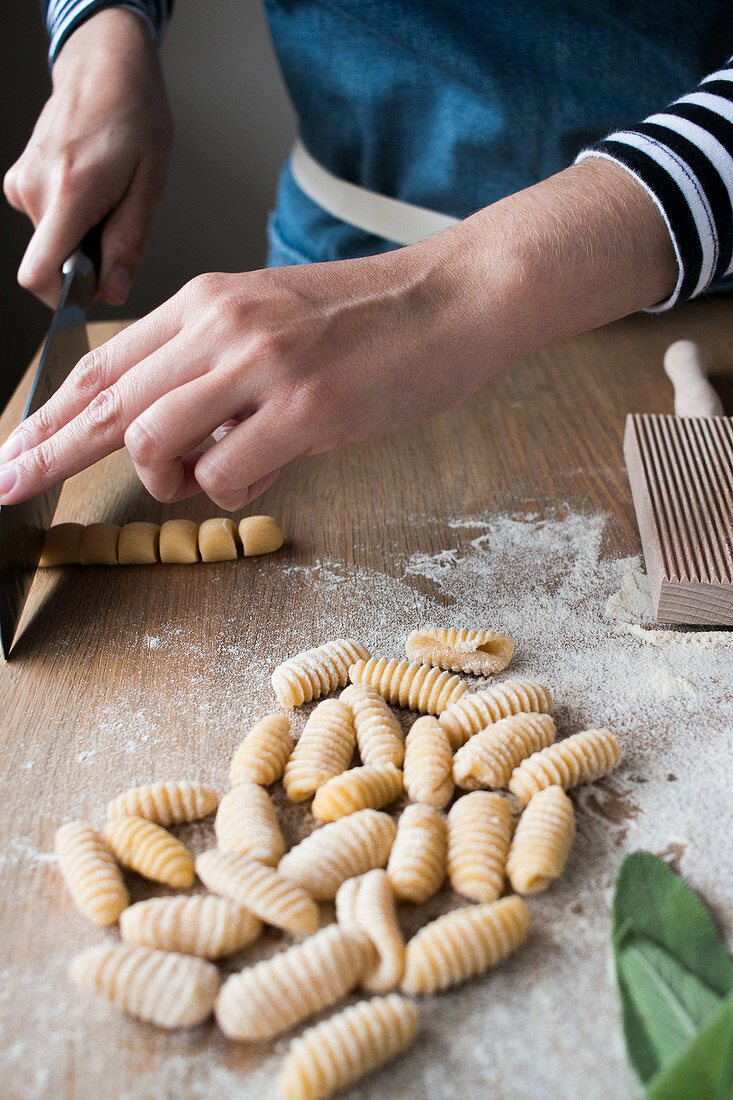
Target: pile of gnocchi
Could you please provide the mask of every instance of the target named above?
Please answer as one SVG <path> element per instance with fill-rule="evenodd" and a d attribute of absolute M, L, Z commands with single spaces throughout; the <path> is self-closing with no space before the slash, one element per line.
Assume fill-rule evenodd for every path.
<path fill-rule="evenodd" d="M 168 782 L 128 790 L 108 803 L 104 833 L 79 820 L 60 827 L 54 840 L 59 866 L 78 909 L 99 927 L 119 923 L 121 941 L 94 945 L 71 961 L 70 976 L 78 985 L 163 1028 L 193 1027 L 213 1013 L 226 1037 L 246 1042 L 274 1039 L 343 999 L 358 987 L 372 995 L 301 1033 L 283 1059 L 280 1087 L 284 1100 L 322 1100 L 401 1053 L 418 1034 L 417 996 L 440 992 L 486 971 L 522 945 L 530 924 L 525 897 L 544 890 L 561 874 L 572 844 L 576 822 L 567 789 L 602 777 L 619 763 L 619 743 L 608 728 L 587 730 L 557 741 L 550 691 L 541 684 L 514 679 L 474 692 L 459 673 L 487 676 L 504 671 L 514 654 L 513 639 L 494 631 L 424 628 L 406 639 L 406 661 L 375 658 L 355 639 L 338 639 L 290 658 L 272 672 L 273 690 L 284 711 L 341 691 L 317 704 L 294 745 L 287 713 L 269 713 L 255 724 L 231 759 L 231 789 L 219 800 L 216 791 L 202 783 Z M 214 960 L 244 950 L 260 936 L 264 922 L 296 937 L 292 945 L 222 981 Z M 396 904 L 424 905 L 446 881 L 468 904 L 428 922 L 405 944 Z M 307 801 L 319 826 L 288 851 L 268 788 L 280 782 L 291 802 Z M 166 827 L 213 814 L 216 845 L 195 858 Z M 197 876 L 209 893 L 180 894 L 131 903 L 122 867 L 175 889 L 191 889 Z M 420 713 L 405 738 L 393 705 Z M 319 901 L 335 901 L 336 922 L 320 928 Z M 402 806 L 398 817 L 384 808 Z"/>

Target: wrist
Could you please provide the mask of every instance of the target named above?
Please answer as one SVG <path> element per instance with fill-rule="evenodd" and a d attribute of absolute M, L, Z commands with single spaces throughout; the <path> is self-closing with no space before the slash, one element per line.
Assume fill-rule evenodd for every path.
<path fill-rule="evenodd" d="M 54 61 L 52 75 L 54 87 L 69 74 L 75 80 L 79 65 L 88 69 L 90 61 L 106 64 L 108 59 L 117 59 L 144 54 L 158 55 L 157 47 L 149 26 L 141 16 L 132 11 L 115 6 L 98 11 L 76 27 L 63 44 Z"/>
<path fill-rule="evenodd" d="M 470 339 L 469 329 L 480 335 L 490 372 L 556 342 L 657 304 L 673 293 L 678 273 L 674 249 L 662 215 L 645 189 L 621 165 L 591 158 L 478 212 L 455 227 L 416 247 L 423 250 L 423 263 L 434 267 L 438 294 L 451 311 L 459 300 L 466 325 L 460 336 Z"/>

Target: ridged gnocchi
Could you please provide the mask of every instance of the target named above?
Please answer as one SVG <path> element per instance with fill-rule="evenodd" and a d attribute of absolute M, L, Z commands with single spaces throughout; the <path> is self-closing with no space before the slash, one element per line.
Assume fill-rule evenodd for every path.
<path fill-rule="evenodd" d="M 401 987 L 404 992 L 411 995 L 435 993 L 466 981 L 502 961 L 525 940 L 529 925 L 529 913 L 523 898 L 513 895 L 488 904 L 473 905 L 447 913 L 426 925 L 408 942 L 405 972 Z"/>
<path fill-rule="evenodd" d="M 274 806 L 266 790 L 254 782 L 243 781 L 228 792 L 221 800 L 215 820 L 214 827 L 218 845 L 221 849 L 246 855 L 257 861 L 274 867 L 286 851 L 285 841 L 280 830 Z"/>
<path fill-rule="evenodd" d="M 220 983 L 219 974 L 215 966 L 199 958 L 125 944 L 104 943 L 88 949 L 74 959 L 69 968 L 69 975 L 74 982 L 88 991 L 105 998 L 131 1015 L 166 1029 L 194 1026 L 207 1018 L 212 1012 Z"/>
<path fill-rule="evenodd" d="M 521 816 L 512 841 L 506 868 L 512 888 L 519 894 L 533 894 L 543 890 L 562 873 L 573 841 L 575 828 L 573 804 L 560 786 L 551 786 L 534 794 Z"/>
<path fill-rule="evenodd" d="M 263 785 L 269 785 L 281 779 L 287 762 L 293 749 L 293 742 L 290 732 L 290 722 L 286 715 L 270 714 L 256 722 L 232 757 L 229 775 L 230 782 L 233 786 L 245 780 Z"/>
<path fill-rule="evenodd" d="M 199 894 L 190 896 L 158 897 L 139 902 L 126 909 L 120 918 L 120 933 L 123 941 L 135 945 L 211 959 L 222 957 L 244 949 L 257 939 L 262 929 L 261 921 L 249 910 L 221 897 Z"/>
<path fill-rule="evenodd" d="M 499 794 L 482 791 L 476 791 L 457 799 L 448 815 L 448 840 L 447 867 L 451 885 L 456 892 L 474 901 L 485 903 L 497 900 L 503 891 L 505 868 L 512 832 L 511 812 L 508 799 Z"/>
<path fill-rule="evenodd" d="M 478 692 L 465 694 L 445 709 L 440 715 L 441 724 L 449 737 L 452 749 L 457 750 L 475 734 L 503 718 L 522 712 L 550 713 L 552 709 L 552 696 L 545 686 L 530 681 L 510 680 Z"/>
<path fill-rule="evenodd" d="M 614 734 L 607 728 L 582 731 L 535 753 L 519 765 L 514 771 L 508 785 L 511 792 L 525 805 L 539 791 L 553 785 L 569 788 L 595 780 L 607 774 L 617 766 L 620 758 L 620 746 Z"/>
<path fill-rule="evenodd" d="M 278 864 L 278 872 L 299 885 L 317 900 L 329 900 L 334 898 L 339 887 L 345 879 L 363 874 L 371 869 L 386 866 L 396 831 L 395 823 L 389 815 L 370 809 L 364 809 L 317 829 L 287 853 Z"/>
<path fill-rule="evenodd" d="M 476 676 L 494 675 L 507 667 L 514 653 L 514 640 L 507 635 L 484 629 L 465 629 L 425 627 L 411 633 L 406 642 L 406 653 L 409 660 L 432 665 L 449 671 L 470 673 Z"/>
<path fill-rule="evenodd" d="M 556 736 L 555 722 L 549 714 L 521 713 L 500 720 L 474 735 L 456 752 L 453 761 L 453 777 L 456 784 L 463 789 L 474 790 L 488 787 L 501 788 L 507 785 L 515 768 L 527 757 L 553 743 Z"/>
<path fill-rule="evenodd" d="M 341 693 L 339 700 L 348 707 L 352 712 L 359 754 L 364 765 L 393 764 L 397 767 L 401 767 L 404 759 L 404 738 L 401 725 L 380 693 L 373 687 L 361 684 L 352 684 Z"/>
<path fill-rule="evenodd" d="M 309 1029 L 293 1041 L 283 1063 L 280 1084 L 284 1100 L 325 1100 L 337 1091 L 348 1087 L 403 1052 L 415 1038 L 418 1030 L 418 1018 L 415 1003 L 395 994 L 357 1003 Z"/>
<path fill-rule="evenodd" d="M 117 861 L 104 839 L 85 821 L 74 821 L 60 827 L 56 832 L 54 845 L 61 872 L 77 907 L 89 920 L 100 926 L 106 926 L 116 921 L 131 900 Z"/>
<path fill-rule="evenodd" d="M 196 872 L 209 890 L 249 909 L 263 921 L 287 931 L 309 935 L 317 930 L 319 923 L 319 912 L 313 898 L 295 882 L 271 868 L 242 855 L 217 849 L 209 849 L 197 857 Z"/>
<path fill-rule="evenodd" d="M 329 780 L 317 790 L 311 808 L 314 817 L 323 822 L 331 822 L 365 808 L 381 809 L 401 796 L 403 789 L 402 772 L 391 763 L 353 768 Z"/>
<path fill-rule="evenodd" d="M 358 984 L 362 976 L 371 948 L 365 936 L 357 930 L 331 925 L 303 941 L 228 978 L 223 984 L 216 1003 L 216 1018 L 223 1032 L 231 1039 L 252 1041 L 274 1038 L 300 1022 L 340 1000 Z"/>
<path fill-rule="evenodd" d="M 288 708 L 296 707 L 330 693 L 347 684 L 349 669 L 356 661 L 369 659 L 370 653 L 365 647 L 353 639 L 335 639 L 313 649 L 302 652 L 280 664 L 272 673 L 272 686 L 279 703 Z"/>
<path fill-rule="evenodd" d="M 144 818 L 133 816 L 113 817 L 105 828 L 104 837 L 119 862 L 147 878 L 172 887 L 191 887 L 194 881 L 194 864 L 192 855 L 180 842 L 162 827 Z"/>
<path fill-rule="evenodd" d="M 389 703 L 425 714 L 438 715 L 467 692 L 468 685 L 457 676 L 430 666 L 404 661 L 371 658 L 354 661 L 348 672 L 352 683 L 374 687 Z"/>
<path fill-rule="evenodd" d="M 439 890 L 445 880 L 447 865 L 447 824 L 445 818 L 433 807 L 417 803 L 406 807 L 399 818 L 395 840 L 391 850 L 387 867 L 387 872 L 397 899 L 421 905 Z"/>
<path fill-rule="evenodd" d="M 171 781 L 137 787 L 122 793 L 107 804 L 107 818 L 135 816 L 144 818 L 162 826 L 193 821 L 208 816 L 217 808 L 218 797 L 214 789 L 203 784 L 184 781 Z"/>
<path fill-rule="evenodd" d="M 420 802 L 439 808 L 445 807 L 452 796 L 454 788 L 452 773 L 452 754 L 448 737 L 437 719 L 431 716 L 423 716 L 414 723 L 407 736 L 405 744 L 405 755 L 403 779 L 406 793 L 413 802 Z"/>
<path fill-rule="evenodd" d="M 312 712 L 285 768 L 283 782 L 287 796 L 291 801 L 300 802 L 310 797 L 328 780 L 344 771 L 349 766 L 355 747 L 355 734 L 351 711 L 337 699 L 327 699 L 320 703 Z"/>

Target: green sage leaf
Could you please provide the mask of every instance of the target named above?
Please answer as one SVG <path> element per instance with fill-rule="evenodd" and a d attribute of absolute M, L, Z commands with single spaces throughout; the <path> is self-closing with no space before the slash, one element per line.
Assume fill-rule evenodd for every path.
<path fill-rule="evenodd" d="M 708 1024 L 701 1030 L 676 1061 L 662 1070 L 649 1084 L 645 1100 L 729 1100 L 733 1095 L 733 995 L 729 995 L 720 1005 L 718 1011 Z"/>

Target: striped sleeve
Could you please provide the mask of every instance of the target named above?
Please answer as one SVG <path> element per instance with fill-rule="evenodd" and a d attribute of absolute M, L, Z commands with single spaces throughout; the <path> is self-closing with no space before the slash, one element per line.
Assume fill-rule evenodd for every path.
<path fill-rule="evenodd" d="M 160 42 L 173 6 L 173 0 L 122 0 L 118 3 L 113 0 L 40 0 L 50 38 L 49 53 L 49 60 L 52 65 L 61 48 L 72 32 L 80 25 L 100 10 L 111 7 L 119 7 L 133 12 L 142 18 L 149 27 L 157 42 Z"/>
<path fill-rule="evenodd" d="M 673 294 L 652 311 L 661 311 L 700 294 L 733 271 L 733 61 L 732 57 L 724 68 L 707 76 L 693 92 L 674 102 L 662 112 L 651 116 L 632 129 L 615 132 L 579 154 L 575 163 L 589 157 L 599 157 L 613 161 L 628 170 L 649 193 L 665 220 L 676 254 L 679 272 Z"/>

